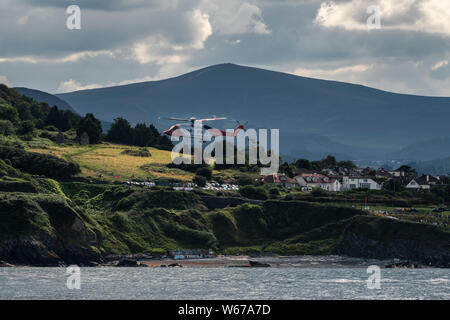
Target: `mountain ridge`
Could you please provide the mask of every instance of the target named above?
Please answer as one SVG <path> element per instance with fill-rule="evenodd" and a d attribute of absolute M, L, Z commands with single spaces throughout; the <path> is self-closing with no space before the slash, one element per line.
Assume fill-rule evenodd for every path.
<path fill-rule="evenodd" d="M 168 79 L 57 94 L 56 96 L 65 100 L 81 114 L 92 112 L 102 120 L 110 121 L 118 117 L 125 117 L 133 123 L 142 122 L 155 123 L 159 117 L 170 116 L 203 116 L 220 115 L 249 122 L 249 127 L 264 128 L 279 128 L 281 133 L 290 133 L 281 142 L 281 151 L 285 154 L 305 150 L 302 145 L 311 145 L 311 140 L 305 140 L 305 135 L 316 135 L 330 140 L 330 148 L 338 144 L 350 147 L 346 154 L 354 158 L 385 158 L 389 153 L 415 143 L 419 143 L 450 135 L 446 119 L 450 118 L 450 97 L 431 97 L 394 93 L 356 84 L 303 77 L 285 73 L 231 64 L 221 64 L 211 66 Z M 169 124 L 158 123 L 157 128 L 164 129 Z M 308 152 L 316 152 L 321 148 L 314 149 L 314 145 L 308 148 Z M 336 153 L 341 150 L 329 150 Z"/>
<path fill-rule="evenodd" d="M 34 99 L 35 101 L 40 102 L 46 102 L 52 107 L 56 105 L 60 109 L 65 110 L 69 110 L 73 112 L 76 112 L 73 108 L 72 106 L 62 99 L 52 94 L 42 91 L 34 89 L 32 89 L 24 87 L 15 87 L 13 88 L 21 94 L 29 97 Z"/>

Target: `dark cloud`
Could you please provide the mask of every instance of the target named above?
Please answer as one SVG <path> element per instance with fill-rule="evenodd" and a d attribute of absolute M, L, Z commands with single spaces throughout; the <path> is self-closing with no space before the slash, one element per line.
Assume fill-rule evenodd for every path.
<path fill-rule="evenodd" d="M 18 0 L 30 6 L 37 7 L 41 7 L 66 8 L 71 5 L 77 5 L 83 9 L 105 11 L 120 11 L 137 9 L 142 8 L 158 8 L 166 6 L 175 6 L 179 0 L 105 0 L 38 0 L 40 1 L 32 0 Z"/>

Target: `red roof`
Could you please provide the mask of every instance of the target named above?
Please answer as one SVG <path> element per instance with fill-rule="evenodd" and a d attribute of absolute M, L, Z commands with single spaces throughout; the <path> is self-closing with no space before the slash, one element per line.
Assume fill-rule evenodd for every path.
<path fill-rule="evenodd" d="M 295 184 L 298 182 L 294 179 L 292 179 L 287 176 L 283 174 L 272 174 L 274 175 L 269 175 L 263 176 L 264 181 L 268 182 L 269 183 L 291 183 Z"/>

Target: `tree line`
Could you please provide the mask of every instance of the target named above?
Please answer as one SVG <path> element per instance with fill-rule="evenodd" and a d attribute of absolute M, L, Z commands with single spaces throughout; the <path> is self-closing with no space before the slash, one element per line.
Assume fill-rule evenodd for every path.
<path fill-rule="evenodd" d="M 172 143 L 168 137 L 160 134 L 156 127 L 152 124 L 148 126 L 144 123 L 138 123 L 134 128 L 125 118 L 117 118 L 112 125 L 105 137 L 106 141 L 123 144 L 139 146 L 140 147 L 154 147 L 166 150 L 172 150 L 173 147 Z"/>
<path fill-rule="evenodd" d="M 138 146 L 143 147 L 154 147 L 168 150 L 172 150 L 172 143 L 167 137 L 159 133 L 157 129 L 152 125 L 148 126 L 144 123 L 137 124 L 134 128 L 130 124 L 126 119 L 120 118 L 116 119 L 114 123 L 106 134 L 103 133 L 102 124 L 92 113 L 88 113 L 83 117 L 69 110 L 62 110 L 55 106 L 51 107 L 48 103 L 44 102 L 39 103 L 31 98 L 20 94 L 15 90 L 7 87 L 6 85 L 0 84 L 0 134 L 7 136 L 12 135 L 18 135 L 24 138 L 32 138 L 36 133 L 36 129 L 65 132 L 72 129 L 76 131 L 78 139 L 84 132 L 88 135 L 90 144 L 97 144 L 104 140 L 112 142 Z"/>

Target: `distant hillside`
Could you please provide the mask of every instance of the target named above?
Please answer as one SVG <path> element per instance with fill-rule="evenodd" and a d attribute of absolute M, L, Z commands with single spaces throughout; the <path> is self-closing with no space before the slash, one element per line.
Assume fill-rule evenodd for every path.
<path fill-rule="evenodd" d="M 65 110 L 69 110 L 75 113 L 79 113 L 78 112 L 72 108 L 72 106 L 62 99 L 55 96 L 46 92 L 41 91 L 22 87 L 16 87 L 15 90 L 21 94 L 29 97 L 33 99 L 38 102 L 44 102 L 48 103 L 52 107 L 56 105 L 60 109 Z M 106 121 L 101 121 L 103 131 L 106 133 L 112 125 L 112 122 Z M 79 114 L 84 116 L 84 113 L 80 113 Z"/>
<path fill-rule="evenodd" d="M 282 154 L 290 154 L 295 153 L 298 158 L 310 153 L 323 152 L 323 146 L 317 146 L 314 139 L 305 139 L 305 134 L 328 140 L 330 145 L 339 149 L 332 152 L 347 155 L 354 159 L 386 159 L 391 152 L 409 145 L 450 135 L 448 120 L 450 116 L 450 98 L 426 97 L 391 93 L 354 84 L 314 79 L 260 69 L 229 64 L 222 64 L 209 67 L 170 79 L 146 82 L 114 87 L 86 90 L 56 95 L 69 103 L 81 114 L 92 112 L 102 119 L 111 122 L 115 117 L 123 116 L 135 123 L 144 121 L 154 124 L 159 116 L 203 116 L 220 115 L 241 120 L 249 120 L 249 126 L 260 128 L 279 128 L 282 136 L 281 145 Z M 160 124 L 159 130 L 167 125 Z"/>
<path fill-rule="evenodd" d="M 64 100 L 46 92 L 40 91 L 38 90 L 21 87 L 19 87 L 13 88 L 21 94 L 29 97 L 33 99 L 38 102 L 46 102 L 52 107 L 56 105 L 59 109 L 68 110 L 69 110 L 76 113 L 76 111 L 65 101 Z"/>
<path fill-rule="evenodd" d="M 427 161 L 417 162 L 411 164 L 412 167 L 416 169 L 419 174 L 426 173 L 434 175 L 446 175 L 450 174 L 450 157 L 446 157 L 448 158 Z"/>
<path fill-rule="evenodd" d="M 390 158 L 394 159 L 424 160 L 432 160 L 436 159 L 443 158 L 450 156 L 450 136 L 446 137 L 443 137 L 409 145 L 397 151 L 390 154 Z"/>

